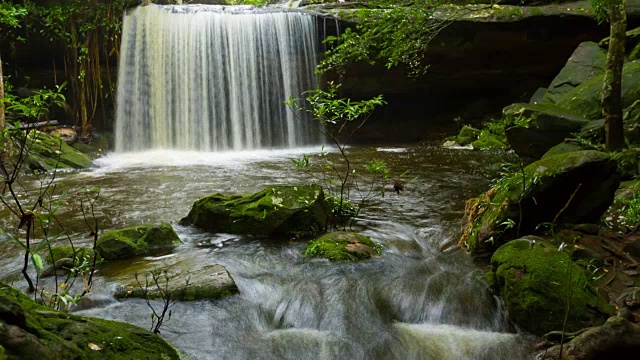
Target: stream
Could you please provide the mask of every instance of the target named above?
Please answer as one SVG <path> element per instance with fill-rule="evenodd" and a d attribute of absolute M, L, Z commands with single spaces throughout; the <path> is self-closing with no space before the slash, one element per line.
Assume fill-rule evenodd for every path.
<path fill-rule="evenodd" d="M 173 225 L 183 242 L 170 256 L 143 257 L 102 264 L 96 274 L 90 305 L 73 310 L 77 314 L 129 322 L 147 328 L 151 325 L 150 310 L 141 299 L 114 300 L 111 294 L 124 275 L 177 263 L 181 266 L 220 264 L 226 267 L 237 283 L 239 294 L 216 301 L 178 302 L 172 309 L 172 318 L 161 328 L 161 335 L 188 359 L 525 359 L 532 351 L 532 337 L 515 332 L 506 321 L 498 300 L 488 293 L 482 279 L 483 271 L 457 246 L 465 200 L 485 191 L 507 154 L 449 149 L 427 144 L 392 146 L 355 146 L 348 149 L 352 161 L 360 165 L 374 159 L 385 160 L 395 175 L 409 170 L 407 189 L 399 194 L 388 192 L 365 207 L 353 227 L 383 246 L 382 256 L 358 263 L 335 263 L 322 259 L 310 259 L 302 256 L 307 242 L 273 242 L 226 234 L 209 234 L 177 224 L 197 199 L 213 193 L 245 193 L 258 191 L 268 184 L 299 184 L 311 181 L 307 175 L 294 169 L 291 159 L 308 153 L 313 161 L 318 161 L 319 148 L 212 153 L 159 151 L 139 153 L 109 154 L 97 160 L 95 169 L 58 174 L 55 185 L 69 189 L 69 193 L 57 215 L 71 231 L 75 245 L 90 245 L 79 203 L 84 188 L 100 187 L 100 196 L 94 211 L 102 231 L 143 223 L 166 221 Z M 20 247 L 7 238 L 0 238 L 0 279 L 22 289 Z M 4 208 L 0 213 L 0 225 L 8 226 L 9 214 Z M 29 188 L 38 187 L 34 178 L 22 181 Z"/>

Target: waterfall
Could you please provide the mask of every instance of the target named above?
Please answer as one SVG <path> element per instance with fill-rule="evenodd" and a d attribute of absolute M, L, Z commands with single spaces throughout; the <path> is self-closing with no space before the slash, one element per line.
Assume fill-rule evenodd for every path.
<path fill-rule="evenodd" d="M 136 151 L 151 149 L 169 149 L 211 151 L 269 148 L 290 148 L 319 141 L 319 135 L 312 128 L 311 120 L 302 114 L 294 114 L 282 103 L 290 97 L 301 97 L 304 91 L 316 88 L 317 36 L 315 17 L 303 12 L 276 10 L 259 10 L 245 6 L 232 7 L 224 6 L 190 5 L 167 6 L 149 5 L 137 7 L 125 14 L 124 20 L 118 79 L 115 134 L 117 152 Z"/>

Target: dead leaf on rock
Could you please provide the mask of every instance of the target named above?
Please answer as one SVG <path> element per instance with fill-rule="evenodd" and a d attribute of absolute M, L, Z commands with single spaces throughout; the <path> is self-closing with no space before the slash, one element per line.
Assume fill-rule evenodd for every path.
<path fill-rule="evenodd" d="M 88 347 L 92 350 L 97 351 L 99 351 L 103 349 L 99 346 L 93 343 L 88 343 Z"/>

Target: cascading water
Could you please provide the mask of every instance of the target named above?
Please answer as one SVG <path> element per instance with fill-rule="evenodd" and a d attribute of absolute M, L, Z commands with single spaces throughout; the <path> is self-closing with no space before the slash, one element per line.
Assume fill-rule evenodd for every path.
<path fill-rule="evenodd" d="M 317 35 L 315 17 L 302 12 L 258 11 L 250 7 L 231 7 L 196 5 L 172 6 L 149 5 L 136 8 L 126 15 L 124 19 L 119 74 L 115 136 L 117 151 L 136 151 L 161 148 L 168 149 L 210 151 L 270 148 L 288 148 L 318 142 L 318 136 L 311 128 L 310 123 L 297 118 L 283 103 L 291 96 L 300 97 L 304 91 L 318 87 L 314 71 L 317 60 Z"/>

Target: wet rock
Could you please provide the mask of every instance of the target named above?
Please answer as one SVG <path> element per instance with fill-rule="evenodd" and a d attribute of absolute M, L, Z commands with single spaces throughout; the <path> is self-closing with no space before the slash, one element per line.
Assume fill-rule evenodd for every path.
<path fill-rule="evenodd" d="M 583 42 L 577 47 L 560 72 L 554 79 L 549 86 L 547 92 L 544 96 L 543 102 L 555 103 L 561 96 L 588 80 L 604 73 L 607 53 L 604 49 L 600 48 L 598 44 L 593 42 Z"/>
<path fill-rule="evenodd" d="M 29 135 L 28 144 L 29 151 L 26 163 L 31 170 L 40 171 L 52 171 L 56 169 L 79 169 L 91 167 L 92 160 L 87 156 L 68 145 L 58 137 L 53 136 L 39 131 L 31 131 Z"/>
<path fill-rule="evenodd" d="M 59 127 L 47 133 L 55 137 L 58 137 L 63 141 L 69 145 L 71 145 L 77 141 L 78 136 L 76 132 L 73 128 L 67 127 Z"/>
<path fill-rule="evenodd" d="M 615 316 L 610 318 L 601 326 L 590 329 L 581 334 L 566 344 L 562 345 L 562 353 L 560 353 L 560 345 L 554 346 L 540 353 L 536 357 L 537 360 L 555 360 L 562 359 L 581 360 L 604 359 L 632 359 L 640 350 L 640 326 L 632 323 L 620 317 Z"/>
<path fill-rule="evenodd" d="M 522 126 L 511 127 L 505 133 L 510 146 L 518 155 L 538 159 L 544 155 L 553 146 L 560 143 L 572 134 L 579 131 L 587 124 L 587 120 L 574 111 L 570 111 L 551 104 L 529 104 L 520 103 L 507 106 L 503 110 L 503 117 L 516 124 L 522 124 Z"/>
<path fill-rule="evenodd" d="M 0 284 L 0 347 L 7 359 L 179 359 L 178 353 L 160 337 L 146 330 L 129 324 L 106 320 L 83 317 L 56 311 L 37 304 L 24 294 L 3 284 Z M 94 344 L 93 349 L 89 345 Z"/>
<path fill-rule="evenodd" d="M 539 224 L 555 221 L 558 224 L 595 223 L 610 205 L 619 184 L 616 162 L 607 154 L 595 151 L 588 150 L 550 156 L 524 167 L 525 181 L 523 186 L 522 176 L 519 172 L 499 182 L 492 190 L 477 198 L 468 201 L 465 215 L 467 223 L 459 244 L 465 247 L 475 256 L 487 257 L 502 244 L 516 237 L 516 231 L 521 235 L 533 234 Z M 521 218 L 523 223 L 518 224 Z"/>
<path fill-rule="evenodd" d="M 322 257 L 334 261 L 354 261 L 371 258 L 379 255 L 380 251 L 378 246 L 368 237 L 354 232 L 340 231 L 336 231 L 324 235 L 317 239 L 310 242 L 305 251 L 305 256 L 314 257 Z"/>
<path fill-rule="evenodd" d="M 108 260 L 113 260 L 142 255 L 164 253 L 169 252 L 182 243 L 170 224 L 163 222 L 159 224 L 146 224 L 134 226 L 118 230 L 112 230 L 105 233 L 98 239 L 96 247 L 101 256 Z"/>
<path fill-rule="evenodd" d="M 323 230 L 327 223 L 327 216 L 330 212 L 324 198 L 323 189 L 318 185 L 304 185 L 296 186 L 274 185 L 254 194 L 238 195 L 215 194 L 196 201 L 188 215 L 180 221 L 180 225 L 191 225 L 212 232 L 254 235 L 258 236 L 292 238 L 300 238 L 312 236 Z"/>
<path fill-rule="evenodd" d="M 572 262 L 568 255 L 537 237 L 526 237 L 509 242 L 498 249 L 491 258 L 494 280 L 499 295 L 503 297 L 510 319 L 527 331 L 539 335 L 556 330 L 562 330 L 566 309 L 565 305 L 570 296 L 571 306 L 567 318 L 566 331 L 574 331 L 593 324 L 598 325 L 604 322 L 608 316 L 612 314 L 613 309 L 597 291 L 590 286 L 585 275 L 580 267 Z"/>
<path fill-rule="evenodd" d="M 209 265 L 196 269 L 182 270 L 177 267 L 172 267 L 155 270 L 155 274 L 159 277 L 159 281 L 164 291 L 164 287 L 168 280 L 167 288 L 170 295 L 171 299 L 183 301 L 199 300 L 203 299 L 208 300 L 213 300 L 218 299 L 238 293 L 238 289 L 233 279 L 227 270 L 221 265 Z M 138 274 L 139 285 L 134 276 L 125 284 L 118 287 L 114 295 L 117 298 L 128 298 L 132 297 L 145 298 L 145 292 L 148 299 L 162 298 L 162 294 L 160 290 L 153 282 L 152 275 L 148 273 L 144 275 Z"/>
<path fill-rule="evenodd" d="M 76 263 L 73 259 L 69 258 L 63 258 L 58 260 L 52 265 L 43 270 L 40 276 L 43 278 L 54 275 L 54 274 L 59 275 L 63 275 L 67 273 L 72 269 L 73 269 Z"/>
<path fill-rule="evenodd" d="M 592 79 L 585 82 L 568 92 L 558 99 L 557 105 L 580 114 L 586 118 L 592 120 L 601 118 L 601 96 L 603 80 L 604 75 L 599 75 Z M 636 60 L 625 64 L 623 68 L 622 81 L 622 102 L 623 108 L 627 108 L 640 98 L 640 60 Z"/>

